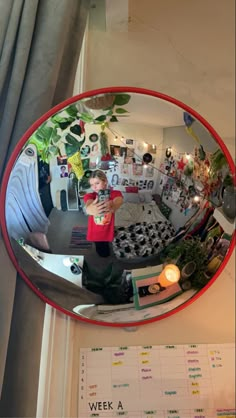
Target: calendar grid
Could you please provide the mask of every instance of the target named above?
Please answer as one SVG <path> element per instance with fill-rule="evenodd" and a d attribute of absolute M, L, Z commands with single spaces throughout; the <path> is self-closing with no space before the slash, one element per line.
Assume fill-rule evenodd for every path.
<path fill-rule="evenodd" d="M 232 418 L 236 416 L 234 401 L 235 393 L 234 376 L 235 344 L 189 344 L 185 345 L 107 347 L 81 348 L 80 353 L 80 373 L 79 418 L 110 418 L 123 416 L 129 418 Z"/>

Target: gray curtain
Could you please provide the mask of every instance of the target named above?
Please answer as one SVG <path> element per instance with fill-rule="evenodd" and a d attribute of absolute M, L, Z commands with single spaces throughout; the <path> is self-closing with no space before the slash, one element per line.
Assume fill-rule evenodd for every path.
<path fill-rule="evenodd" d="M 35 121 L 52 107 L 71 96 L 88 12 L 90 5 L 90 0 L 0 0 L 0 181 L 9 157 L 20 138 Z M 44 316 L 44 304 L 21 279 L 17 278 L 14 296 L 15 276 L 8 262 L 1 263 L 0 298 L 0 369 L 0 417 L 35 417 L 43 322 Z M 3 373 L 5 378 L 1 386 Z M 11 294 L 7 291 L 11 288 Z"/>
<path fill-rule="evenodd" d="M 73 85 L 90 1 L 88 0 L 0 0 L 0 178 L 7 160 L 18 141 L 25 132 L 38 118 L 55 105 L 70 97 L 72 93 Z"/>

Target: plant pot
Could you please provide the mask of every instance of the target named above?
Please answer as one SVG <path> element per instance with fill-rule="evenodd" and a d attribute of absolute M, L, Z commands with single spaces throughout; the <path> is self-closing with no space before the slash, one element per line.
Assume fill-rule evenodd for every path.
<path fill-rule="evenodd" d="M 230 219 L 234 219 L 236 216 L 236 187 L 231 186 L 227 186 L 224 190 L 223 195 L 223 200 L 222 209 L 225 215 Z"/>
<path fill-rule="evenodd" d="M 196 263 L 193 261 L 188 262 L 186 265 L 185 265 L 181 271 L 181 278 L 183 281 L 186 280 L 195 272 L 196 268 Z"/>
<path fill-rule="evenodd" d="M 181 287 L 183 291 L 186 291 L 191 289 L 192 287 L 191 281 L 190 280 L 186 280 L 181 283 L 180 284 Z"/>
<path fill-rule="evenodd" d="M 207 266 L 207 272 L 213 274 L 217 271 L 221 264 L 223 260 L 223 257 L 220 255 L 217 256 L 210 260 L 210 261 Z"/>

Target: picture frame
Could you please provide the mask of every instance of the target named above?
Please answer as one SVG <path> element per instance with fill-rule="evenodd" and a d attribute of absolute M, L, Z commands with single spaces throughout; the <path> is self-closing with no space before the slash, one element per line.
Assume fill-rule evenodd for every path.
<path fill-rule="evenodd" d="M 183 293 L 183 291 L 180 286 L 178 282 L 171 285 L 163 289 L 158 283 L 158 277 L 161 272 L 157 271 L 156 273 L 140 276 L 132 277 L 132 281 L 134 298 L 134 303 L 135 309 L 139 310 L 156 305 L 165 303 L 179 295 Z"/>

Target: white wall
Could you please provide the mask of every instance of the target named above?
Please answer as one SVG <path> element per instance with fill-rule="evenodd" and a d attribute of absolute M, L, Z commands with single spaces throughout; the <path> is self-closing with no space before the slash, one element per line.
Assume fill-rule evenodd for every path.
<path fill-rule="evenodd" d="M 176 0 L 129 0 L 129 22 L 127 31 L 123 25 L 120 31 L 110 25 L 107 32 L 98 18 L 96 27 L 96 9 L 92 9 L 93 17 L 93 24 L 88 36 L 85 90 L 120 85 L 143 87 L 163 92 L 179 99 L 201 114 L 225 140 L 230 152 L 234 155 L 235 84 L 234 5 L 234 0 L 227 0 L 227 4 L 219 0 Z M 211 288 L 198 300 L 189 307 L 169 318 L 140 328 L 134 333 L 130 334 L 120 329 L 104 328 L 77 323 L 82 346 L 120 344 L 209 342 L 225 342 L 234 340 L 234 311 L 235 307 L 234 292 L 234 258 L 231 257 L 230 263 Z"/>

